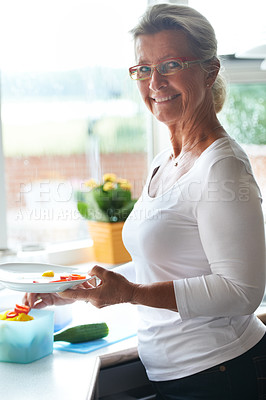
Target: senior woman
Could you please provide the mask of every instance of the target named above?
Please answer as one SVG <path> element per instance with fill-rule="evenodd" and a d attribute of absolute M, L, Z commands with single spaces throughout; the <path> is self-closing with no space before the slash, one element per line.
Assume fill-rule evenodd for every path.
<path fill-rule="evenodd" d="M 160 4 L 149 8 L 132 31 L 135 43 L 136 65 L 129 69 L 130 77 L 136 81 L 141 95 L 150 112 L 169 129 L 171 147 L 158 154 L 153 161 L 143 193 L 125 224 L 123 232 L 124 241 L 133 261 L 112 271 L 96 266 L 92 270 L 101 280 L 101 285 L 95 288 L 85 286 L 63 292 L 60 299 L 67 301 L 75 299 L 89 301 L 97 307 L 126 302 L 138 305 L 140 319 L 138 331 L 139 354 L 159 399 L 255 400 L 266 397 L 266 348 L 265 327 L 254 314 L 263 297 L 265 277 L 265 243 L 260 191 L 254 179 L 248 158 L 242 149 L 228 134 L 221 125 L 217 116 L 223 105 L 225 94 L 224 82 L 219 74 L 220 63 L 217 57 L 217 43 L 212 26 L 199 12 L 186 6 Z M 34 295 L 28 295 L 27 303 L 34 304 Z"/>

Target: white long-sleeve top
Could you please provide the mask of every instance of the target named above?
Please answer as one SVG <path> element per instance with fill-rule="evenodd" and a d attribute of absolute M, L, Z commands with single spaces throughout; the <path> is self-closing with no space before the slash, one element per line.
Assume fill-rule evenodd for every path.
<path fill-rule="evenodd" d="M 147 284 L 160 281 L 173 280 L 178 312 L 139 305 L 139 314 L 138 345 L 140 357 L 150 379 L 155 381 L 175 379 L 193 374 L 240 355 L 255 345 L 265 333 L 265 327 L 253 314 L 262 300 L 265 284 L 265 240 L 260 191 L 254 179 L 247 156 L 238 144 L 230 137 L 217 140 L 203 152 L 189 171 L 179 179 L 173 187 L 155 198 L 149 197 L 148 186 L 153 172 L 170 154 L 170 148 L 163 151 L 153 160 L 146 185 L 141 196 L 125 224 L 123 232 L 123 240 L 132 257 L 132 263 L 117 270 L 139 283 Z"/>

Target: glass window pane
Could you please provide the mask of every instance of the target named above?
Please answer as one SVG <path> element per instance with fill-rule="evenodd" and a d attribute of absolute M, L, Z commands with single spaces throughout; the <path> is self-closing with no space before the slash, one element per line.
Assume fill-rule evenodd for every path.
<path fill-rule="evenodd" d="M 93 2 L 83 0 L 37 2 L 27 0 L 22 4 L 19 0 L 5 5 L 1 11 L 3 23 L 0 37 L 4 38 L 2 52 L 2 116 L 7 192 L 7 206 L 9 245 L 36 243 L 46 244 L 89 237 L 86 222 L 77 211 L 75 194 L 90 177 L 99 179 L 103 173 L 111 172 L 129 180 L 133 186 L 133 196 L 137 197 L 141 192 L 147 169 L 146 113 L 134 82 L 129 78 L 128 68 L 134 61 L 133 43 L 128 32 L 146 8 L 146 1 L 136 0 L 133 7 L 128 6 L 133 4 L 126 0 Z M 14 2 L 17 8 L 14 14 Z"/>
<path fill-rule="evenodd" d="M 218 116 L 230 135 L 242 144 L 250 159 L 254 173 L 263 195 L 263 208 L 266 215 L 266 130 L 266 76 L 261 67 L 265 53 L 264 47 L 266 40 L 266 24 L 265 20 L 266 4 L 265 0 L 254 0 L 251 8 L 249 2 L 244 2 L 240 0 L 222 2 L 218 3 L 212 0 L 189 0 L 188 4 L 198 10 L 210 21 L 214 28 L 218 43 L 218 52 L 225 67 L 223 73 L 228 83 L 228 90 L 226 103 L 222 111 Z M 249 52 L 252 63 L 248 63 L 247 51 L 258 47 L 262 52 L 252 60 L 252 51 Z M 226 29 L 223 28 L 226 20 Z M 238 17 L 241 12 L 241 18 Z"/>
<path fill-rule="evenodd" d="M 231 83 L 228 88 L 228 93 L 226 102 L 223 111 L 218 115 L 229 134 L 242 144 L 250 159 L 254 173 L 261 190 L 264 201 L 263 205 L 265 216 L 266 214 L 266 206 L 265 202 L 266 196 L 266 131 L 266 83 L 254 84 L 235 84 Z"/>

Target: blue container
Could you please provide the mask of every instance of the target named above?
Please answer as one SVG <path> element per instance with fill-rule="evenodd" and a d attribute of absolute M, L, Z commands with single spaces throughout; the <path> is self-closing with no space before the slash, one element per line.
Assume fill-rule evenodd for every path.
<path fill-rule="evenodd" d="M 72 322 L 72 304 L 65 304 L 67 305 L 54 306 L 50 306 L 45 309 L 48 310 L 52 310 L 54 313 L 54 332 L 61 330 L 67 326 Z"/>
<path fill-rule="evenodd" d="M 35 318 L 32 320 L 23 322 L 19 321 L 14 321 L 0 320 L 0 361 L 18 363 L 29 363 L 45 357 L 53 352 L 54 315 L 53 311 L 45 310 L 31 310 L 29 314 Z"/>

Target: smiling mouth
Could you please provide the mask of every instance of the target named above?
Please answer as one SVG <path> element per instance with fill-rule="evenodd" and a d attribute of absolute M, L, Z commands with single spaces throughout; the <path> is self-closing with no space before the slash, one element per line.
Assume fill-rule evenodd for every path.
<path fill-rule="evenodd" d="M 154 102 L 159 103 L 170 101 L 178 97 L 179 95 L 180 97 L 180 94 L 176 94 L 176 95 L 169 96 L 160 98 L 152 98 Z"/>

